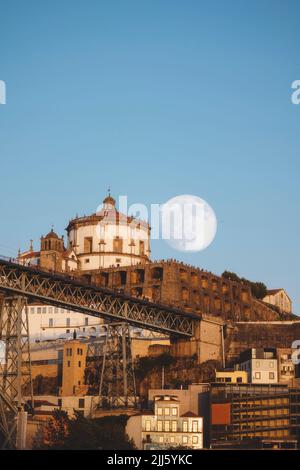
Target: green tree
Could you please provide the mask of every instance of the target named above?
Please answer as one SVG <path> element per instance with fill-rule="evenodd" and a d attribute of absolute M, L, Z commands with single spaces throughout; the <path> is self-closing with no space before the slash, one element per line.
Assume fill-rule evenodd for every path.
<path fill-rule="evenodd" d="M 92 420 L 84 417 L 81 413 L 75 412 L 75 417 L 70 419 L 66 413 L 61 411 L 56 411 L 54 415 L 44 427 L 39 430 L 34 440 L 34 449 L 43 449 L 54 450 L 58 449 L 73 450 L 125 450 L 134 448 L 134 443 L 129 440 L 125 432 L 125 428 L 128 416 L 111 416 Z"/>
<path fill-rule="evenodd" d="M 249 287 L 253 296 L 258 299 L 262 299 L 266 296 L 267 292 L 267 286 L 262 282 L 253 282 L 245 278 L 241 278 L 235 273 L 229 271 L 225 271 L 222 273 L 222 277 L 229 280 L 241 283 Z"/>
<path fill-rule="evenodd" d="M 49 420 L 45 426 L 41 426 L 38 430 L 36 435 L 33 441 L 33 449 L 62 449 L 65 443 L 68 436 L 70 420 L 67 413 L 63 411 L 59 410 L 55 410 L 52 417 Z"/>

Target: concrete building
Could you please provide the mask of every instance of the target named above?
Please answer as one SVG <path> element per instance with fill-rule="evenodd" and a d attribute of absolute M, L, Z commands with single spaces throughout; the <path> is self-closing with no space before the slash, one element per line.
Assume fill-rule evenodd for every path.
<path fill-rule="evenodd" d="M 230 443 L 232 447 L 238 448 L 245 445 L 259 448 L 264 445 L 275 448 L 296 447 L 299 434 L 299 427 L 296 403 L 299 398 L 300 390 L 293 389 L 293 399 L 294 406 L 293 410 L 294 425 L 291 427 L 291 392 L 287 386 L 282 384 L 233 384 L 213 383 L 211 387 L 211 444 L 213 448 L 223 448 Z"/>
<path fill-rule="evenodd" d="M 49 340 L 68 338 L 72 337 L 74 330 L 76 330 L 78 336 L 98 336 L 103 333 L 103 327 L 101 327 L 103 321 L 99 318 L 87 315 L 57 307 L 35 303 L 28 306 L 28 314 L 30 338 L 32 342 L 37 341 Z"/>
<path fill-rule="evenodd" d="M 87 352 L 87 344 L 77 340 L 73 340 L 64 344 L 63 351 L 62 385 L 60 392 L 60 395 L 65 396 L 79 396 L 87 394 L 88 387 L 85 383 L 85 372 Z"/>
<path fill-rule="evenodd" d="M 290 348 L 253 348 L 244 351 L 241 354 L 235 365 L 235 370 L 232 369 L 219 372 L 218 370 L 216 373 L 216 382 L 231 383 L 277 383 L 285 383 L 292 385 L 298 377 L 297 369 L 292 360 L 292 356 L 294 349 Z"/>
<path fill-rule="evenodd" d="M 52 416 L 54 411 L 58 409 L 61 410 L 66 411 L 70 417 L 74 417 L 75 411 L 80 413 L 86 417 L 90 417 L 91 410 L 96 397 L 90 395 L 80 396 L 67 396 L 45 395 L 35 395 L 35 417 L 41 420 L 46 421 Z"/>
<path fill-rule="evenodd" d="M 238 370 L 240 371 L 234 370 L 226 370 L 224 371 L 216 371 L 216 382 L 221 383 L 247 383 L 248 379 L 248 374 L 246 371 Z"/>
<path fill-rule="evenodd" d="M 283 288 L 269 290 L 268 289 L 267 294 L 264 298 L 263 301 L 269 304 L 273 305 L 278 308 L 280 312 L 285 313 L 291 313 L 292 311 L 292 302 L 290 298 L 286 292 Z"/>
<path fill-rule="evenodd" d="M 54 341 L 48 342 L 35 343 L 31 345 L 31 371 L 33 380 L 38 376 L 56 379 L 57 389 L 61 381 L 62 375 L 62 368 L 63 348 L 65 340 L 58 340 Z"/>
<path fill-rule="evenodd" d="M 281 383 L 289 383 L 289 384 L 293 382 L 296 377 L 297 379 L 296 369 L 295 365 L 292 360 L 292 354 L 294 350 L 291 348 L 277 348 L 278 374 L 278 381 Z"/>
<path fill-rule="evenodd" d="M 150 409 L 154 409 L 155 397 L 169 395 L 176 396 L 180 402 L 180 409 L 182 414 L 191 412 L 197 416 L 201 416 L 203 419 L 203 446 L 208 449 L 209 445 L 210 423 L 210 384 L 200 383 L 197 383 L 188 385 L 188 388 L 172 389 L 150 389 L 148 393 L 148 405 Z"/>
<path fill-rule="evenodd" d="M 239 371 L 246 371 L 248 380 L 249 383 L 258 384 L 276 384 L 278 381 L 278 367 L 276 349 L 258 348 L 254 348 L 247 350 L 240 355 L 240 361 L 237 367 Z"/>
<path fill-rule="evenodd" d="M 182 413 L 180 399 L 175 395 L 159 395 L 154 397 L 154 404 L 153 411 L 143 412 L 140 415 L 129 418 L 126 429 L 127 435 L 135 440 L 137 446 L 141 449 L 149 450 L 166 449 L 180 447 L 185 447 L 191 449 L 203 449 L 203 418 L 190 411 Z"/>

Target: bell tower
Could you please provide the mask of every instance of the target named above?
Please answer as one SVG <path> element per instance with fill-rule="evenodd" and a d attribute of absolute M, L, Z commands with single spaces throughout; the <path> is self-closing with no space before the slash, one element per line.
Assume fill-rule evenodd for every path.
<path fill-rule="evenodd" d="M 63 237 L 59 238 L 52 228 L 50 232 L 44 237 L 42 235 L 41 240 L 40 265 L 43 268 L 48 269 L 52 271 L 56 271 L 61 272 L 62 270 L 62 261 L 64 250 L 64 241 Z"/>

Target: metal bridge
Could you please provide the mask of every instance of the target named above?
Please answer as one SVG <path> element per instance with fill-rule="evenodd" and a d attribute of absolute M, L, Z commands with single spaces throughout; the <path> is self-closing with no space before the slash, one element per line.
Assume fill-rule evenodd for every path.
<path fill-rule="evenodd" d="M 0 292 L 7 296 L 21 296 L 30 302 L 35 301 L 56 306 L 101 318 L 107 321 L 126 322 L 132 326 L 180 337 L 192 337 L 194 333 L 194 323 L 202 318 L 198 315 L 189 313 L 167 306 L 150 302 L 86 283 L 73 280 L 67 275 L 54 274 L 31 267 L 27 267 L 0 258 Z"/>
<path fill-rule="evenodd" d="M 5 344 L 5 357 L 0 360 L 0 436 L 5 436 L 3 447 L 15 448 L 24 448 L 25 444 L 26 428 L 25 424 L 27 415 L 24 406 L 24 389 L 27 390 L 26 394 L 31 397 L 31 405 L 33 405 L 33 393 L 31 373 L 30 346 L 29 347 L 30 334 L 28 324 L 28 303 L 35 301 L 56 306 L 103 319 L 114 332 L 113 339 L 118 328 L 122 331 L 113 351 L 106 348 L 105 357 L 109 355 L 108 368 L 103 364 L 99 394 L 100 398 L 104 388 L 117 383 L 119 377 L 114 377 L 115 369 L 123 368 L 121 380 L 125 405 L 129 402 L 131 390 L 128 380 L 133 374 L 129 358 L 129 346 L 123 332 L 127 329 L 129 338 L 129 326 L 140 328 L 182 338 L 189 338 L 193 336 L 196 322 L 201 320 L 201 316 L 184 312 L 168 306 L 154 303 L 90 284 L 81 279 L 76 281 L 66 274 L 51 273 L 37 268 L 20 265 L 14 260 L 0 258 L 0 341 Z M 117 403 L 119 398 L 109 391 L 113 402 Z"/>

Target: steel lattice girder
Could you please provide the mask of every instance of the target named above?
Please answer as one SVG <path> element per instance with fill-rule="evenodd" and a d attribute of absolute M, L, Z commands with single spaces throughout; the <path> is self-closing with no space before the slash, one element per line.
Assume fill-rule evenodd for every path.
<path fill-rule="evenodd" d="M 52 274 L 5 261 L 0 259 L 0 291 L 11 294 L 19 294 L 26 297 L 30 300 L 38 300 L 45 304 L 51 304 L 82 313 L 104 318 L 109 321 L 125 321 L 134 326 L 176 336 L 191 337 L 194 333 L 194 323 L 201 319 L 199 315 L 187 313 L 171 307 L 167 307 L 127 296 L 106 289 L 84 284 L 70 279 L 66 276 Z"/>
<path fill-rule="evenodd" d="M 26 302 L 26 298 L 20 297 L 6 297 L 0 304 L 0 341 L 5 343 L 5 358 L 4 363 L 0 362 L 0 386 L 3 393 L 10 397 L 12 402 L 18 402 L 20 406 L 22 393 L 21 389 L 28 389 L 26 393 L 30 393 L 31 385 L 31 377 L 30 356 L 28 330 L 28 318 Z"/>
<path fill-rule="evenodd" d="M 1 448 L 4 449 L 6 448 L 13 449 L 15 448 L 15 436 L 17 425 L 16 417 L 18 411 L 16 406 L 11 400 L 9 396 L 7 396 L 0 388 L 0 431 L 3 436 L 3 440 L 1 444 Z"/>
<path fill-rule="evenodd" d="M 15 448 L 17 444 L 18 430 L 17 421 L 18 411 L 24 406 L 23 393 L 31 394 L 31 401 L 33 404 L 31 373 L 30 351 L 29 344 L 27 299 L 23 296 L 7 296 L 0 299 L 0 342 L 5 345 L 4 356 L 0 361 L 0 429 L 5 438 L 2 444 L 2 448 Z"/>
<path fill-rule="evenodd" d="M 134 370 L 131 348 L 130 326 L 124 322 L 122 323 L 112 323 L 107 325 L 108 329 L 104 349 L 102 368 L 99 391 L 99 399 L 100 407 L 106 399 L 108 404 L 113 407 L 121 406 L 136 406 L 136 388 Z"/>

